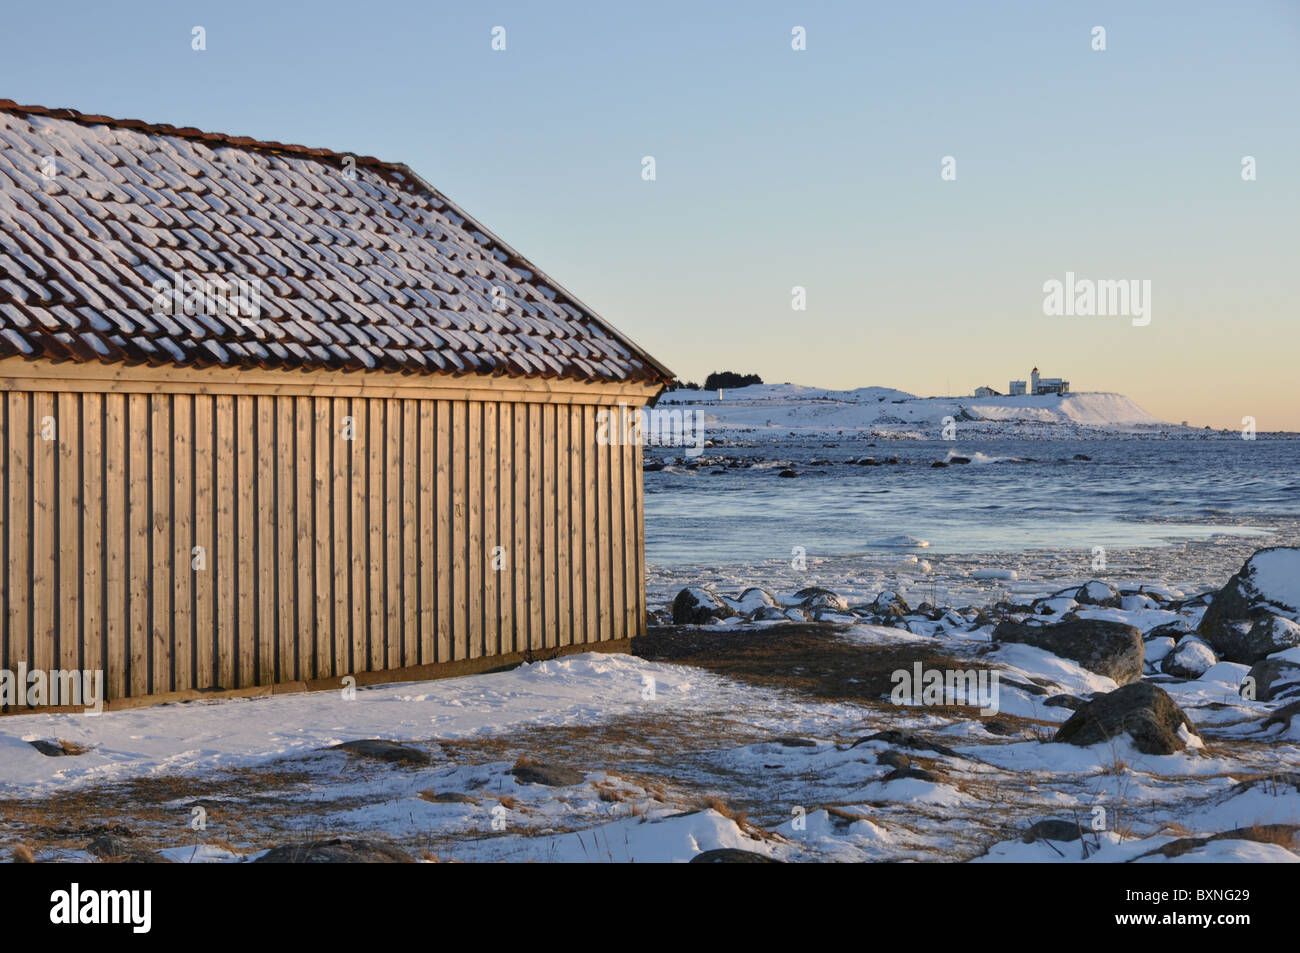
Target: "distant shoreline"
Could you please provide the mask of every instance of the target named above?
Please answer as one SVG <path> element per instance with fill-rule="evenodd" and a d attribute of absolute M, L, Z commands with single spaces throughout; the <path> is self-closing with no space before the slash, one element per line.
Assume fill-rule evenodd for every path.
<path fill-rule="evenodd" d="M 1038 439 L 1077 440 L 1100 439 L 1254 440 L 1300 439 L 1300 433 L 1289 431 L 1260 431 L 1186 426 L 1159 420 L 1122 394 L 1101 392 L 975 397 L 919 397 L 893 388 L 875 387 L 837 390 L 789 384 L 766 384 L 721 391 L 685 390 L 663 393 L 652 413 L 667 414 L 689 408 L 702 417 L 705 428 L 714 433 L 791 434 L 859 433 L 884 440 Z"/>

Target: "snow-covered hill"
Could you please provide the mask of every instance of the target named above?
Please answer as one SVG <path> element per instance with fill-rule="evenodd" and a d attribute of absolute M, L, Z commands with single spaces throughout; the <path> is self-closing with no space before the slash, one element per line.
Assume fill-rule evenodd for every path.
<path fill-rule="evenodd" d="M 765 384 L 725 391 L 720 402 L 715 391 L 674 391 L 661 396 L 659 408 L 691 408 L 703 414 L 706 426 L 714 430 L 766 429 L 783 430 L 867 430 L 886 435 L 939 438 L 947 416 L 966 428 L 993 431 L 1039 431 L 1087 429 L 1127 432 L 1150 432 L 1154 430 L 1183 430 L 1154 417 L 1123 395 L 1110 393 L 1081 393 L 1011 397 L 920 397 L 892 388 L 866 387 L 849 390 L 834 390 L 790 384 Z"/>

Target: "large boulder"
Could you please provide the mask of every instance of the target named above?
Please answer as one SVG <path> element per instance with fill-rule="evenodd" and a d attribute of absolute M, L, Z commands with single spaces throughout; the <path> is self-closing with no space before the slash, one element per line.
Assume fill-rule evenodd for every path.
<path fill-rule="evenodd" d="M 1138 751 L 1153 755 L 1164 755 L 1176 753 L 1184 749 L 1190 739 L 1199 737 L 1187 716 L 1164 690 L 1149 682 L 1136 682 L 1098 696 L 1079 708 L 1058 730 L 1053 740 L 1084 747 L 1114 739 L 1128 733 Z"/>
<path fill-rule="evenodd" d="M 1060 623 L 1035 625 L 1007 619 L 997 625 L 992 635 L 994 641 L 1028 644 L 1075 661 L 1089 670 L 1111 678 L 1121 685 L 1139 680 L 1143 675 L 1144 649 L 1141 633 L 1136 627 L 1114 621 L 1091 619 L 1076 619 Z"/>
<path fill-rule="evenodd" d="M 689 862 L 693 864 L 722 863 L 781 863 L 766 855 L 737 848 L 717 848 L 701 852 L 693 857 Z"/>
<path fill-rule="evenodd" d="M 1252 664 L 1275 652 L 1300 645 L 1300 580 L 1300 547 L 1275 547 L 1257 551 L 1214 597 L 1200 623 L 1198 632 L 1224 659 L 1244 664 Z"/>
<path fill-rule="evenodd" d="M 718 594 L 707 588 L 693 586 L 682 589 L 675 598 L 672 607 L 672 620 L 674 625 L 695 625 L 706 624 L 734 616 L 736 614 Z"/>
<path fill-rule="evenodd" d="M 1254 686 L 1254 699 L 1261 701 L 1282 701 L 1300 698 L 1300 663 L 1283 658 L 1271 657 L 1255 663 L 1250 670 L 1247 677 Z"/>
<path fill-rule="evenodd" d="M 340 750 L 356 756 L 394 763 L 402 763 L 418 765 L 426 765 L 431 763 L 432 759 L 429 753 L 398 742 L 382 739 L 364 739 L 345 742 L 332 746 L 327 750 Z"/>

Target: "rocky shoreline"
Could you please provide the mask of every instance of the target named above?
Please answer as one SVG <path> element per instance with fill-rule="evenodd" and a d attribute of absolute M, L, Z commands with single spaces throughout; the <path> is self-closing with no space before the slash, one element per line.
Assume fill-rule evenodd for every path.
<path fill-rule="evenodd" d="M 1043 692 L 1042 705 L 1068 707 L 1076 714 L 1060 728 L 1055 739 L 1085 746 L 1127 732 L 1141 752 L 1168 754 L 1201 745 L 1192 721 L 1160 686 L 1206 679 L 1234 685 L 1243 701 L 1275 703 L 1266 714 L 1267 726 L 1291 730 L 1291 718 L 1300 712 L 1300 548 L 1274 547 L 1256 551 L 1220 590 L 1176 598 L 1163 586 L 1118 587 L 1095 579 L 1019 604 L 1001 601 L 985 606 L 909 605 L 897 592 L 883 591 L 872 602 L 853 604 L 829 589 L 811 585 L 787 595 L 752 586 L 731 597 L 705 585 L 684 587 L 670 605 L 650 612 L 650 625 L 703 627 L 719 631 L 740 631 L 791 622 L 849 629 L 862 625 L 891 628 L 935 640 L 987 643 L 986 651 L 1009 645 L 1029 645 L 1114 681 L 1115 691 L 1079 696 Z"/>

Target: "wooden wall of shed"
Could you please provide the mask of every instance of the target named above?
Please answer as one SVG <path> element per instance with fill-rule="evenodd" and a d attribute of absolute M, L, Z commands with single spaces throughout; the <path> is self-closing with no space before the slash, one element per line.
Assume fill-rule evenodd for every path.
<path fill-rule="evenodd" d="M 599 445 L 597 405 L 390 398 L 10 391 L 0 398 L 0 669 L 104 669 L 108 699 L 201 689 L 235 689 L 628 638 L 644 628 L 642 488 L 640 447 Z"/>

